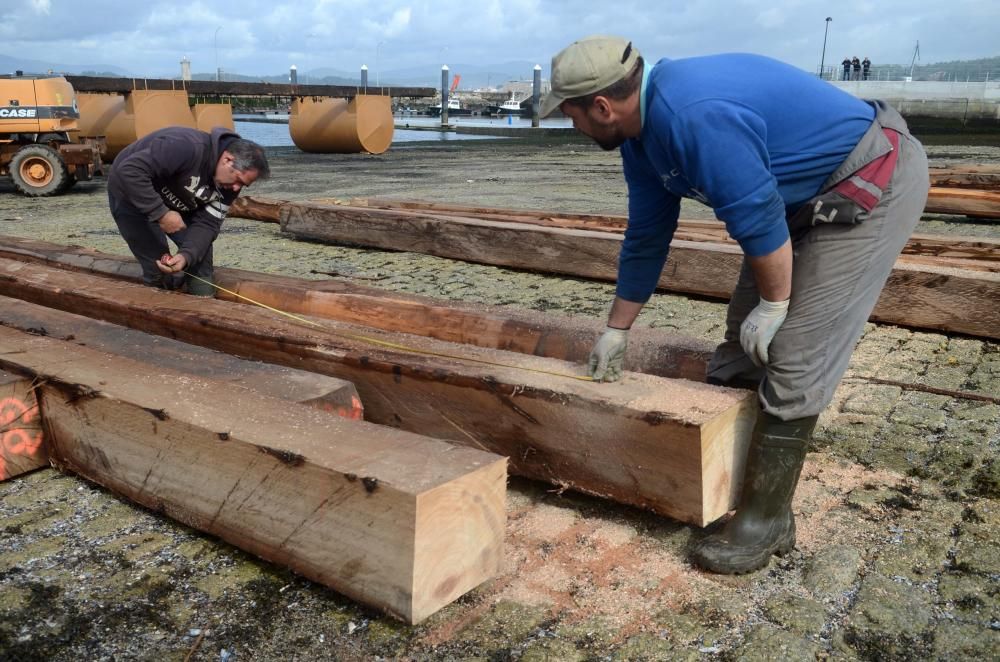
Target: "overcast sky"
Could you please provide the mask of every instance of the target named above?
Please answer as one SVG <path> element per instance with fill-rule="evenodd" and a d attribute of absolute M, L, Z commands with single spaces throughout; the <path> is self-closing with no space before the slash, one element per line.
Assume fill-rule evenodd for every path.
<path fill-rule="evenodd" d="M 552 55 L 574 39 L 593 33 L 619 34 L 631 38 L 648 59 L 742 50 L 769 55 L 814 72 L 820 63 L 826 16 L 832 16 L 825 55 L 828 66 L 847 55 L 868 56 L 876 63 L 908 64 L 919 39 L 921 64 L 1000 55 L 1000 3 L 996 0 L 899 0 L 816 2 L 801 0 L 688 0 L 682 3 L 665 0 L 306 0 L 296 3 L 266 0 L 170 2 L 163 0 L 1 0 L 0 5 L 0 54 L 63 64 L 110 64 L 142 76 L 179 76 L 179 60 L 187 55 L 195 72 L 212 72 L 217 62 L 226 71 L 250 75 L 278 74 L 294 63 L 302 73 L 322 67 L 354 72 L 366 63 L 372 73 L 426 65 L 438 69 L 441 64 L 489 64 L 521 59 L 541 64 L 546 72 Z"/>

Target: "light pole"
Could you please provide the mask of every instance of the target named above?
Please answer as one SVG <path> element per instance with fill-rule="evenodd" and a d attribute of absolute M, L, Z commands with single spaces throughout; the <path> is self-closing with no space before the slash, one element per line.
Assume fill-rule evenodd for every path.
<path fill-rule="evenodd" d="M 376 68 L 376 87 L 380 87 L 380 68 L 379 63 L 380 47 L 384 44 L 384 40 L 377 43 L 376 52 L 376 62 L 375 60 Z"/>
<path fill-rule="evenodd" d="M 832 21 L 832 17 L 826 17 L 825 22 L 824 40 L 821 58 L 820 76 L 821 80 L 824 76 L 825 56 L 825 52 L 827 41 L 827 36 L 830 23 Z"/>
<path fill-rule="evenodd" d="M 213 40 L 214 44 L 215 55 L 216 73 L 216 80 L 219 81 L 221 80 L 221 75 L 219 67 L 218 49 L 217 42 L 217 37 L 218 33 L 222 26 L 218 26 L 215 31 Z"/>

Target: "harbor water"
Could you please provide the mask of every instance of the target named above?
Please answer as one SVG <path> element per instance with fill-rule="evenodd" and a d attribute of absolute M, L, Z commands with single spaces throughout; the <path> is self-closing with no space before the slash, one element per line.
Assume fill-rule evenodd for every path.
<path fill-rule="evenodd" d="M 423 116 L 404 116 L 396 115 L 395 120 L 395 130 L 393 136 L 393 144 L 413 142 L 437 142 L 463 140 L 501 139 L 507 136 L 483 134 L 470 134 L 440 129 L 441 125 L 440 118 Z M 263 122 L 255 116 L 234 115 L 236 131 L 243 137 L 266 147 L 295 146 L 290 136 L 287 121 L 275 121 Z M 531 118 L 508 117 L 459 116 L 449 118 L 449 127 L 494 127 L 508 131 L 512 128 L 517 129 L 531 129 Z M 541 128 L 571 128 L 573 123 L 567 118 L 541 120 Z"/>

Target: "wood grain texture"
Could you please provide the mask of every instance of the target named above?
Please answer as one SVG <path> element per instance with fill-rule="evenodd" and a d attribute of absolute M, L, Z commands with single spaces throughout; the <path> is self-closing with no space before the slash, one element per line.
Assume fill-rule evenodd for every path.
<path fill-rule="evenodd" d="M 204 378 L 227 382 L 259 393 L 303 404 L 347 418 L 359 420 L 363 418 L 363 407 L 355 387 L 348 382 L 325 375 L 244 359 L 193 345 L 33 304 L 23 301 L 0 296 L 0 316 L 3 326 L 40 335 L 53 337 L 154 366 Z"/>
<path fill-rule="evenodd" d="M 281 229 L 297 237 L 327 242 L 415 252 L 449 258 L 539 272 L 556 273 L 613 282 L 617 277 L 617 261 L 623 235 L 612 233 L 459 217 L 440 217 L 420 212 L 398 211 L 388 217 L 377 209 L 290 203 L 281 207 Z M 742 254 L 737 245 L 675 240 L 658 283 L 660 288 L 718 298 L 727 298 L 738 277 Z M 710 278 L 704 275 L 709 268 Z"/>
<path fill-rule="evenodd" d="M 52 461 L 138 503 L 213 535 L 410 623 L 415 624 L 500 571 L 505 523 L 505 460 L 495 455 L 359 421 L 347 421 L 303 406 L 125 359 L 57 340 L 30 335 L 0 328 L 0 365 L 38 380 Z"/>
<path fill-rule="evenodd" d="M 956 214 L 980 218 L 995 219 L 1000 219 L 1000 192 L 994 191 L 985 191 L 956 188 L 946 188 L 932 187 L 929 192 L 925 211 L 930 213 Z"/>
<path fill-rule="evenodd" d="M 437 299 L 402 293 L 395 293 L 342 280 L 315 281 L 232 269 L 217 268 L 215 274 L 216 283 L 228 290 L 257 302 L 289 312 L 316 316 L 455 342 L 583 363 L 603 329 L 602 322 L 590 319 Z M 716 343 L 659 329 L 636 327 L 630 335 L 629 348 L 625 366 L 627 370 L 668 377 L 704 381 L 707 363 Z M 0 236 L 0 255 L 140 281 L 138 266 L 131 258 L 109 255 L 86 249 Z M 217 298 L 241 302 L 246 300 L 221 291 Z"/>
<path fill-rule="evenodd" d="M 0 258 L 0 293 L 247 357 L 304 368 L 353 382 L 365 404 L 365 419 L 509 456 L 512 472 L 649 509 L 702 526 L 722 515 L 733 505 L 740 475 L 724 453 L 712 452 L 718 445 L 733 446 L 732 457 L 742 457 L 756 411 L 755 396 L 748 392 L 634 373 L 615 384 L 598 384 L 573 378 L 583 367 L 561 361 L 450 343 L 325 320 L 319 328 L 298 324 L 267 310 L 167 292 L 119 281 Z M 711 501 L 706 500 L 704 483 L 715 485 Z M 711 426 L 720 417 L 730 424 Z"/>
<path fill-rule="evenodd" d="M 390 220 L 398 210 L 431 214 L 442 219 L 455 216 L 485 220 L 535 225 L 552 228 L 566 228 L 623 234 L 628 217 L 533 210 L 514 210 L 442 204 L 413 200 L 392 200 L 373 198 L 351 199 L 349 206 L 362 207 L 376 210 Z M 925 263 L 945 267 L 944 258 L 950 266 L 976 270 L 996 271 L 1000 262 L 1000 240 L 964 236 L 913 234 L 903 250 L 900 260 L 916 264 Z M 724 224 L 718 221 L 700 221 L 680 219 L 674 239 L 683 241 L 737 244 L 729 236 Z M 284 200 L 244 196 L 231 208 L 230 215 L 279 223 L 281 206 L 290 203 Z M 344 206 L 344 202 L 334 199 L 309 200 L 308 204 Z"/>
<path fill-rule="evenodd" d="M 487 264 L 611 281 L 616 278 L 618 252 L 622 236 L 609 233 L 455 217 L 442 218 L 418 212 L 395 211 L 392 218 L 381 217 L 376 209 L 291 203 L 281 206 L 282 228 L 296 236 L 334 243 L 346 243 L 417 252 Z M 995 302 L 1000 300 L 1000 273 L 951 267 L 899 259 L 870 318 L 874 321 L 994 338 L 1000 337 L 1000 312 Z M 658 284 L 663 289 L 727 300 L 738 278 L 743 253 L 735 244 L 675 240 Z M 923 308 L 915 312 L 911 305 L 916 301 L 923 302 Z"/>
<path fill-rule="evenodd" d="M 10 479 L 49 465 L 49 459 L 41 424 L 33 380 L 27 377 L 0 370 L 0 481 Z"/>
<path fill-rule="evenodd" d="M 960 165 L 946 166 L 932 165 L 929 168 L 931 187 L 956 188 L 965 188 L 1000 191 L 1000 166 L 983 164 L 976 165 Z"/>

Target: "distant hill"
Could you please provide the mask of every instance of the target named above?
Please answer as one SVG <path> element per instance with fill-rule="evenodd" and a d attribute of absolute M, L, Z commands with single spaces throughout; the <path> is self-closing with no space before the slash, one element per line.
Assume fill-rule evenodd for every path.
<path fill-rule="evenodd" d="M 949 80 L 962 81 L 978 81 L 989 80 L 1000 80 L 1000 55 L 990 58 L 922 64 L 917 62 L 913 68 L 913 80 L 945 81 Z M 888 73 L 891 79 L 899 79 L 910 74 L 910 64 L 885 64 L 873 63 L 873 69 L 881 70 L 883 78 Z"/>
<path fill-rule="evenodd" d="M 509 61 L 500 63 L 478 64 L 449 64 L 449 77 L 461 76 L 459 90 L 469 90 L 488 87 L 498 88 L 508 81 L 531 81 L 535 64 L 528 61 Z M 141 72 L 132 72 L 117 66 L 105 64 L 62 64 L 18 58 L 0 54 L 0 73 L 12 73 L 18 69 L 28 73 L 43 73 L 50 71 L 79 75 L 135 77 L 156 77 L 179 78 L 179 67 L 169 74 L 153 75 Z M 1000 80 L 1000 56 L 986 58 L 928 64 L 917 63 L 912 70 L 915 80 L 952 80 L 965 81 Z M 417 66 L 377 71 L 369 64 L 368 79 L 370 85 L 378 84 L 388 86 L 439 87 L 441 80 L 441 65 L 426 64 Z M 299 84 L 338 85 L 361 85 L 361 71 L 351 72 L 329 67 L 324 67 L 306 71 L 298 70 Z M 222 70 L 223 81 L 288 83 L 289 71 L 265 75 L 246 75 Z M 910 74 L 910 64 L 885 64 L 875 62 L 872 68 L 883 76 L 898 80 Z M 211 80 L 215 78 L 215 72 L 193 73 L 194 80 Z M 547 63 L 540 63 L 543 67 L 542 77 L 548 77 Z"/>
<path fill-rule="evenodd" d="M 113 77 L 149 77 L 180 78 L 179 66 L 170 73 L 151 74 L 147 72 L 134 72 L 113 65 L 101 64 L 64 64 L 19 58 L 0 54 L 0 73 L 12 73 L 18 69 L 27 73 L 45 73 L 49 71 L 68 74 Z M 460 89 L 466 90 L 488 86 L 497 87 L 510 80 L 531 80 L 534 64 L 526 61 L 511 61 L 497 64 L 460 64 L 450 65 L 450 76 L 461 75 Z M 407 86 L 440 87 L 441 65 L 430 64 L 397 69 L 378 71 L 369 65 L 368 80 L 370 85 Z M 298 70 L 299 84 L 338 85 L 361 85 L 361 71 L 351 72 L 329 67 L 324 67 L 306 71 Z M 289 71 L 265 75 L 247 75 L 223 70 L 222 78 L 227 81 L 288 83 Z M 192 73 L 192 78 L 196 80 L 214 80 L 215 72 Z"/>
<path fill-rule="evenodd" d="M 72 65 L 55 63 L 11 57 L 0 53 L 0 73 L 13 73 L 19 70 L 27 74 L 32 73 L 38 74 L 50 71 L 78 75 L 115 76 L 131 76 L 127 70 L 107 64 L 90 64 Z"/>

